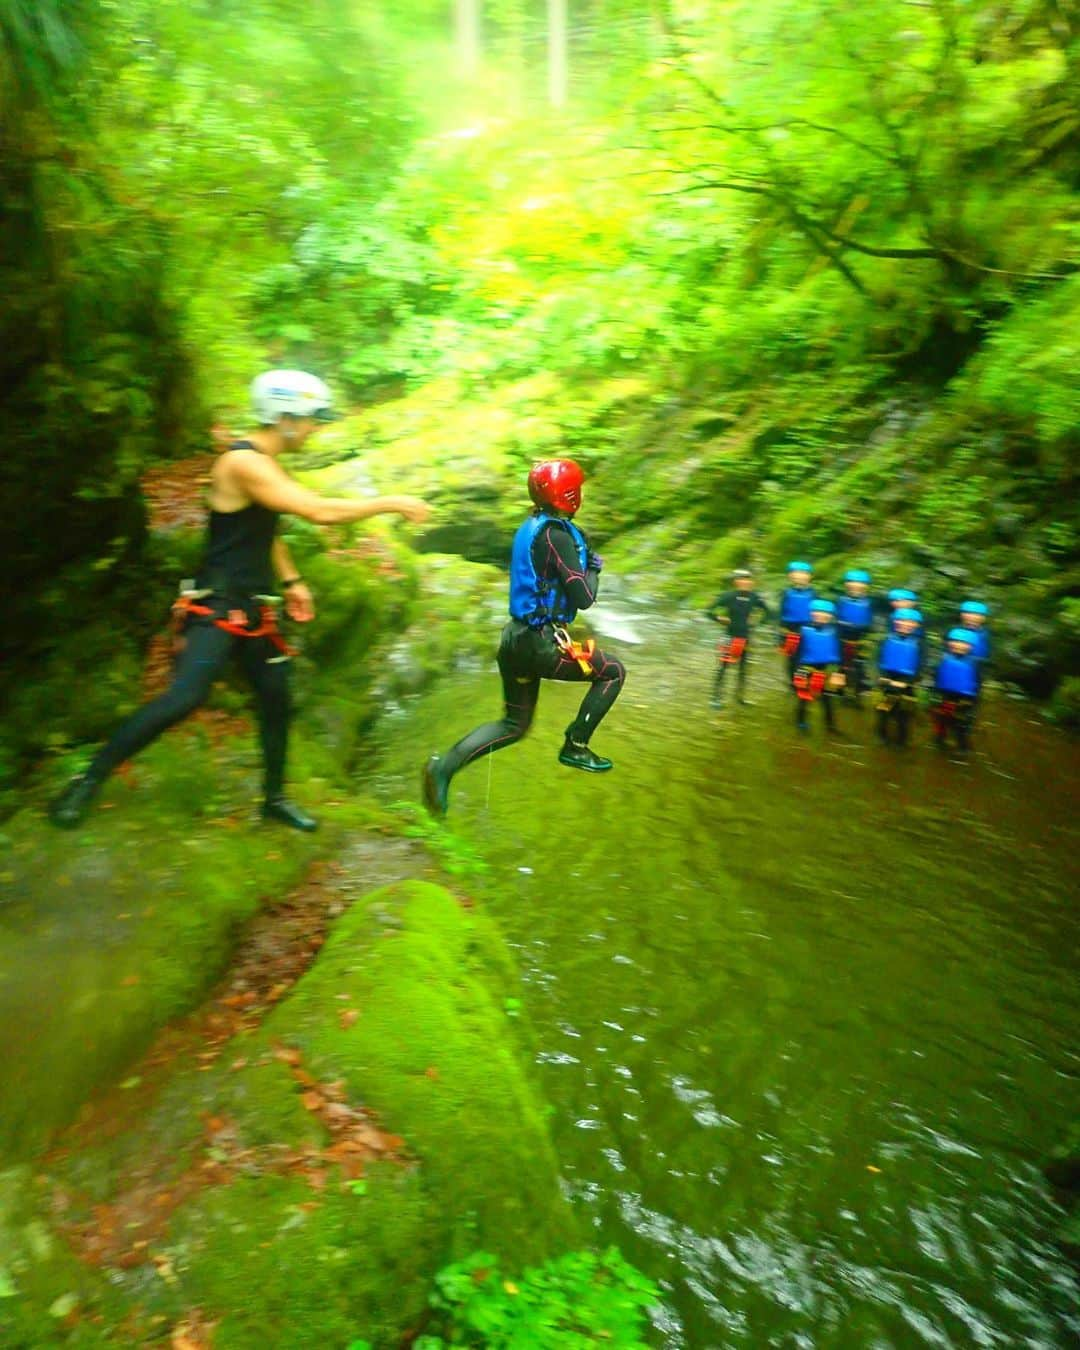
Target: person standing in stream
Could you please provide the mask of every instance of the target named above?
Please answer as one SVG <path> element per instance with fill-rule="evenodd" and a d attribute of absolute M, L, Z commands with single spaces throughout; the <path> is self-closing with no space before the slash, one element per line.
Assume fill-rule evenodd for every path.
<path fill-rule="evenodd" d="M 588 683 L 588 689 L 557 756 L 562 765 L 595 773 L 611 771 L 613 763 L 590 749 L 589 740 L 621 691 L 626 676 L 622 662 L 595 647 L 593 640 L 580 644 L 570 639 L 565 626 L 595 602 L 602 563 L 573 519 L 580 506 L 584 473 L 574 460 L 554 459 L 535 464 L 526 481 L 534 509 L 515 533 L 511 554 L 509 621 L 503 629 L 497 655 L 505 709 L 502 720 L 483 724 L 455 743 L 444 755 L 433 755 L 424 768 L 422 780 L 423 801 L 434 816 L 446 814 L 451 778 L 469 763 L 522 739 L 532 723 L 542 679 Z"/>
<path fill-rule="evenodd" d="M 429 508 L 417 498 L 402 496 L 350 499 L 325 498 L 300 486 L 276 462 L 282 453 L 299 449 L 322 423 L 334 420 L 329 389 L 318 377 L 299 371 L 276 370 L 259 375 L 252 384 L 252 403 L 258 429 L 226 445 L 212 468 L 207 550 L 196 580 L 183 588 L 174 608 L 184 641 L 169 689 L 128 718 L 93 759 L 87 771 L 72 780 L 48 809 L 53 824 L 66 829 L 79 825 L 111 772 L 201 705 L 233 654 L 238 657 L 255 693 L 264 766 L 263 817 L 303 831 L 315 830 L 317 822 L 283 794 L 289 718 L 288 650 L 277 629 L 274 606 L 280 592 L 289 618 L 302 623 L 315 619 L 314 598 L 276 532 L 280 514 L 292 514 L 322 525 L 346 523 L 392 512 L 416 523 L 426 518 Z"/>

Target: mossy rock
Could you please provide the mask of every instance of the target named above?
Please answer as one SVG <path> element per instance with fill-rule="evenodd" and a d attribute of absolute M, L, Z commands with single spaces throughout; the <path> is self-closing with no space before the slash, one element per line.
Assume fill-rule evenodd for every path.
<path fill-rule="evenodd" d="M 553 1256 L 580 1237 L 562 1192 L 544 1109 L 526 1070 L 532 1052 L 521 1016 L 508 1017 L 505 1001 L 519 985 L 508 954 L 490 920 L 433 883 L 405 882 L 370 893 L 340 919 L 314 965 L 259 1030 L 245 1037 L 207 1073 L 191 1067 L 167 1077 L 147 1100 L 134 1090 L 129 1127 L 63 1141 L 65 1148 L 0 1194 L 0 1236 L 10 1236 L 2 1262 L 9 1295 L 0 1308 L 24 1335 L 12 1345 L 94 1345 L 167 1336 L 197 1309 L 214 1328 L 216 1350 L 255 1350 L 266 1345 L 346 1347 L 356 1336 L 392 1350 L 421 1316 L 435 1270 L 481 1245 L 516 1266 Z M 290 1066 L 294 1050 L 313 1081 L 340 1081 L 348 1103 L 376 1111 L 382 1125 L 403 1137 L 401 1160 L 369 1161 L 361 1181 L 348 1182 L 332 1163 L 317 1187 L 296 1160 L 330 1142 Z M 147 1253 L 152 1264 L 108 1257 L 105 1276 L 74 1261 L 60 1228 L 94 1224 L 149 1174 L 158 1195 L 184 1197 L 154 1229 Z M 228 1122 L 231 1162 L 224 1175 L 197 1183 L 217 1153 L 206 1121 Z M 47 1309 L 72 1301 L 71 1325 L 54 1331 Z M 141 1208 L 153 1216 L 153 1198 L 144 1195 Z M 346 1006 L 360 1013 L 354 1020 L 339 1017 Z"/>
<path fill-rule="evenodd" d="M 312 837 L 261 825 L 255 811 L 260 778 L 253 732 L 234 731 L 219 742 L 200 724 L 188 724 L 147 749 L 130 776 L 111 780 L 85 824 L 75 832 L 56 831 L 38 810 L 24 809 L 6 822 L 0 865 L 6 901 L 0 912 L 0 1024 L 5 1030 L 5 1053 L 0 1058 L 0 1157 L 30 1157 L 54 1128 L 65 1123 L 95 1086 L 119 1074 L 164 1022 L 190 1009 L 222 973 L 241 927 L 269 896 L 285 894 L 312 860 L 331 851 L 345 830 L 363 821 L 371 808 L 362 800 L 336 792 L 332 764 L 312 742 L 297 745 L 291 771 L 305 783 L 304 802 L 323 818 L 323 830 Z M 57 788 L 64 777 L 60 765 L 42 786 L 45 795 Z"/>
<path fill-rule="evenodd" d="M 507 1017 L 504 1001 L 520 991 L 509 956 L 490 920 L 434 884 L 414 881 L 380 890 L 349 911 L 336 926 L 314 969 L 266 1025 L 265 1034 L 297 1046 L 318 1078 L 343 1078 L 351 1096 L 370 1105 L 406 1138 L 444 1212 L 449 1253 L 458 1256 L 476 1239 L 520 1260 L 540 1260 L 571 1234 L 570 1218 L 558 1192 L 558 1166 L 547 1128 L 546 1114 L 522 1065 L 519 1020 Z M 344 1032 L 327 1009 L 339 1008 L 342 993 L 361 1014 L 354 1026 Z"/>

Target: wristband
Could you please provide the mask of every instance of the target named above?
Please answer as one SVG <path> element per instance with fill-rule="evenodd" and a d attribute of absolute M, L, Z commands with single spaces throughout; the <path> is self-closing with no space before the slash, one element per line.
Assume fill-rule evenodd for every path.
<path fill-rule="evenodd" d="M 279 583 L 280 588 L 284 590 L 300 584 L 304 578 L 298 575 L 290 578 L 281 580 Z"/>

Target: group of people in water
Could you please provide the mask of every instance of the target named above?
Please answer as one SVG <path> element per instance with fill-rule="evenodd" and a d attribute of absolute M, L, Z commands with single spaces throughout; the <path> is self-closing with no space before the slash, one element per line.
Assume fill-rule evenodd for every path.
<path fill-rule="evenodd" d="M 907 744 L 922 680 L 929 665 L 927 625 L 915 591 L 894 587 L 881 602 L 871 595 L 872 577 L 864 568 L 844 572 L 841 592 L 834 600 L 819 595 L 812 584 L 813 568 L 808 562 L 790 561 L 778 616 L 780 649 L 786 661 L 788 681 L 795 697 L 795 722 L 801 732 L 809 731 L 809 708 L 820 701 L 827 731 L 837 733 L 836 705 L 846 698 L 859 705 L 864 695 L 876 689 L 877 736 L 884 743 Z M 934 742 L 943 749 L 952 740 L 960 751 L 967 751 L 990 647 L 987 604 L 969 598 L 960 603 L 955 620 L 944 632 L 944 648 L 930 670 L 931 714 Z M 712 702 L 720 707 L 728 666 L 736 666 L 738 698 L 744 703 L 746 664 L 754 619 L 770 619 L 770 609 L 755 589 L 752 572 L 740 568 L 732 574 L 732 589 L 717 597 L 706 613 L 728 629 L 719 646 Z"/>
<path fill-rule="evenodd" d="M 238 657 L 255 693 L 264 766 L 263 818 L 306 832 L 318 823 L 285 795 L 284 777 L 290 708 L 287 673 L 290 650 L 277 626 L 278 605 L 296 623 L 314 619 L 315 601 L 276 530 L 280 514 L 293 514 L 318 524 L 347 523 L 390 512 L 417 523 L 427 518 L 428 506 L 416 497 L 325 498 L 298 485 L 277 463 L 280 454 L 300 448 L 323 422 L 334 420 L 329 389 L 319 378 L 297 370 L 275 370 L 256 377 L 251 390 L 257 429 L 222 446 L 211 475 L 207 550 L 198 576 L 182 584 L 174 609 L 178 654 L 171 687 L 129 717 L 48 808 L 51 821 L 67 829 L 81 823 L 111 772 L 201 705 L 231 656 Z M 523 738 L 532 723 L 542 679 L 587 685 L 557 756 L 561 765 L 591 773 L 609 772 L 613 761 L 593 751 L 590 740 L 623 688 L 623 663 L 592 641 L 575 641 L 568 626 L 596 600 L 602 563 L 574 518 L 581 507 L 584 472 L 572 459 L 547 459 L 533 465 L 526 482 L 532 509 L 514 535 L 510 556 L 509 615 L 496 651 L 504 705 L 503 718 L 478 726 L 424 765 L 421 793 L 432 814 L 446 814 L 452 778 L 466 766 Z M 842 697 L 860 698 L 869 688 L 867 656 L 878 616 L 866 571 L 849 571 L 837 602 L 816 595 L 808 563 L 791 562 L 778 618 L 800 730 L 807 729 L 810 704 L 821 701 L 827 727 L 835 729 L 834 705 Z M 885 633 L 877 652 L 879 736 L 905 743 L 925 658 L 925 626 L 913 591 L 890 591 Z M 952 732 L 959 747 L 966 748 L 988 649 L 985 604 L 967 601 L 934 670 L 934 725 L 939 744 Z M 742 568 L 708 612 L 727 626 L 712 696 L 719 705 L 728 666 L 737 667 L 737 696 L 744 701 L 747 656 L 755 619 L 771 614 Z"/>

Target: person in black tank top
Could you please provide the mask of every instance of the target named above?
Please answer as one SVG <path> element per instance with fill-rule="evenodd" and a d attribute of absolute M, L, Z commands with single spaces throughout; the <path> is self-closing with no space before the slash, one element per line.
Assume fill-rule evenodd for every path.
<path fill-rule="evenodd" d="M 298 449 L 323 421 L 332 420 L 329 389 L 318 378 L 297 371 L 272 371 L 255 379 L 251 395 L 260 427 L 249 438 L 229 443 L 215 466 L 211 495 L 207 549 L 196 580 L 187 595 L 183 642 L 170 688 L 127 719 L 95 757 L 87 771 L 71 781 L 50 807 L 50 820 L 66 829 L 78 825 L 111 772 L 201 705 L 232 656 L 238 658 L 254 690 L 264 764 L 263 817 L 308 832 L 318 823 L 283 794 L 290 710 L 287 655 L 280 640 L 269 634 L 264 605 L 280 591 L 284 594 L 286 611 L 300 623 L 314 618 L 314 601 L 275 530 L 281 513 L 295 514 L 321 525 L 361 520 L 376 514 L 396 513 L 416 522 L 425 519 L 429 509 L 418 499 L 401 496 L 354 499 L 323 498 L 293 482 L 275 462 L 285 449 Z"/>

